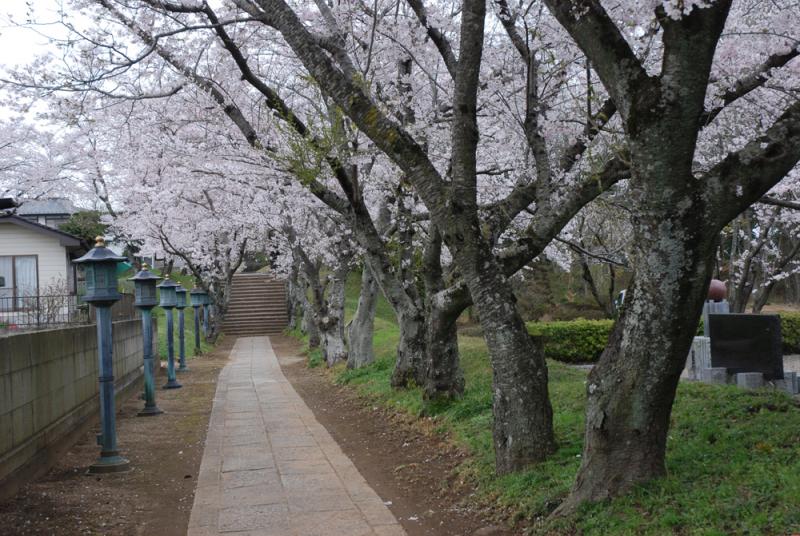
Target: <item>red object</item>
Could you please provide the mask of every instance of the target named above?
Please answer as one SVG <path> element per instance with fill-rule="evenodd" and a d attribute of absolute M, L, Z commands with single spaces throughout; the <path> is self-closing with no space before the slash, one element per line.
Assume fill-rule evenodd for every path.
<path fill-rule="evenodd" d="M 708 295 L 707 294 L 708 299 L 717 302 L 719 302 L 725 299 L 727 295 L 727 289 L 725 283 L 717 279 L 712 279 L 709 286 Z"/>

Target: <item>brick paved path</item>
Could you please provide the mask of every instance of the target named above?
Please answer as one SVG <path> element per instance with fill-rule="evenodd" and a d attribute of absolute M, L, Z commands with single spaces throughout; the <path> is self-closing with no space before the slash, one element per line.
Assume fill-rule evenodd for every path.
<path fill-rule="evenodd" d="M 398 536 L 406 534 L 392 514 L 317 420 L 283 375 L 268 337 L 245 337 L 237 340 L 231 352 L 231 361 L 220 373 L 188 531 L 189 536 L 202 536 L 226 534 L 248 536 Z"/>

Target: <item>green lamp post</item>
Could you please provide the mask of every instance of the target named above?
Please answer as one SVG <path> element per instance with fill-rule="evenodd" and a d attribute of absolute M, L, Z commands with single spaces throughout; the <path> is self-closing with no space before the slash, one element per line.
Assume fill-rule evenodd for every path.
<path fill-rule="evenodd" d="M 141 311 L 143 332 L 144 383 L 145 406 L 137 415 L 142 416 L 151 416 L 164 413 L 156 404 L 154 379 L 155 375 L 155 369 L 152 348 L 153 344 L 152 329 L 152 310 L 158 303 L 156 295 L 156 283 L 162 279 L 150 272 L 148 264 L 143 264 L 141 270 L 129 280 L 134 282 L 135 288 L 135 306 Z"/>
<path fill-rule="evenodd" d="M 175 373 L 174 338 L 174 317 L 171 310 L 177 306 L 176 288 L 180 286 L 171 280 L 168 274 L 163 282 L 157 287 L 160 291 L 160 306 L 164 309 L 167 320 L 167 335 L 168 365 L 167 369 L 168 381 L 163 387 L 165 389 L 175 389 L 183 387 L 177 381 Z"/>
<path fill-rule="evenodd" d="M 211 299 L 207 292 L 204 289 L 201 294 L 201 298 L 203 307 L 203 333 L 204 337 L 208 337 L 209 327 L 209 307 L 211 303 Z"/>
<path fill-rule="evenodd" d="M 176 297 L 177 301 L 176 306 L 178 310 L 178 326 L 179 348 L 179 372 L 183 372 L 189 370 L 186 364 L 185 345 L 185 318 L 184 311 L 188 304 L 187 296 L 188 292 L 184 287 L 178 286 L 176 289 Z"/>
<path fill-rule="evenodd" d="M 118 291 L 116 271 L 118 263 L 127 260 L 105 247 L 103 236 L 98 236 L 94 247 L 87 254 L 72 262 L 84 265 L 85 269 L 86 292 L 82 300 L 95 306 L 97 321 L 97 336 L 99 363 L 99 388 L 101 432 L 98 436 L 98 443 L 101 447 L 100 457 L 89 467 L 89 472 L 96 473 L 122 472 L 129 469 L 129 461 L 118 454 L 116 439 L 112 327 L 110 307 L 122 297 Z"/>
<path fill-rule="evenodd" d="M 203 297 L 205 293 L 203 290 L 195 285 L 195 287 L 190 292 L 191 305 L 193 309 L 194 317 L 194 341 L 195 347 L 194 351 L 195 355 L 200 355 L 201 351 L 200 336 L 200 314 L 199 309 L 203 304 Z"/>

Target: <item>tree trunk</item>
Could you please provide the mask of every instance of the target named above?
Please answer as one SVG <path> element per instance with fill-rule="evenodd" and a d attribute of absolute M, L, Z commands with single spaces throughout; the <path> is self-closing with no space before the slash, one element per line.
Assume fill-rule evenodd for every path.
<path fill-rule="evenodd" d="M 423 396 L 425 400 L 449 400 L 462 396 L 464 389 L 464 379 L 460 361 L 456 320 L 465 307 L 470 303 L 467 292 L 443 292 L 445 286 L 441 261 L 442 236 L 434 224 L 429 229 L 429 240 L 423 256 L 423 266 L 426 294 L 426 350 L 423 368 Z"/>
<path fill-rule="evenodd" d="M 552 420 L 553 415 L 548 392 L 547 368 L 542 350 L 529 335 L 516 306 L 516 299 L 508 279 L 504 275 L 488 244 L 483 238 L 476 218 L 454 218 L 448 221 L 449 227 L 443 234 L 466 283 L 476 309 L 487 345 L 493 373 L 493 437 L 496 471 L 502 475 L 521 469 L 530 464 L 544 460 L 556 449 Z M 453 211 L 458 214 L 458 206 Z"/>
<path fill-rule="evenodd" d="M 596 281 L 591 271 L 591 267 L 588 262 L 588 257 L 584 254 L 580 254 L 580 260 L 583 280 L 587 286 L 594 300 L 601 308 L 607 317 L 613 317 L 614 314 L 613 299 L 606 301 L 602 298 Z"/>
<path fill-rule="evenodd" d="M 555 514 L 572 513 L 584 501 L 599 501 L 624 493 L 633 486 L 665 474 L 665 451 L 671 411 L 678 383 L 699 319 L 714 265 L 715 240 L 703 221 L 702 208 L 696 206 L 687 216 L 672 213 L 679 204 L 673 200 L 658 214 L 651 214 L 649 219 L 639 216 L 634 236 L 639 249 L 631 297 L 615 327 L 608 345 L 588 379 L 586 423 L 582 463 L 570 495 Z"/>
<path fill-rule="evenodd" d="M 424 316 L 416 309 L 407 310 L 403 307 L 397 314 L 400 335 L 397 350 L 397 357 L 390 381 L 392 387 L 397 388 L 407 387 L 413 383 L 419 385 L 423 384 L 422 364 L 425 353 L 425 327 Z"/>
<path fill-rule="evenodd" d="M 471 267 L 487 267 L 464 274 L 480 317 L 480 321 L 489 351 L 493 374 L 493 436 L 496 470 L 500 475 L 518 470 L 532 463 L 544 460 L 556 449 L 552 420 L 553 415 L 548 392 L 547 368 L 542 350 L 531 338 L 516 308 L 516 299 L 508 282 L 494 266 L 494 259 L 487 257 L 476 262 Z M 461 268 L 468 264 L 461 262 Z"/>
<path fill-rule="evenodd" d="M 344 330 L 345 285 L 349 268 L 339 268 L 331 277 L 329 281 L 329 290 L 322 309 L 322 316 L 318 318 L 322 353 L 329 368 L 339 362 L 347 360 L 347 347 L 345 343 Z"/>
<path fill-rule="evenodd" d="M 301 331 L 307 335 L 309 348 L 316 348 L 320 346 L 320 333 L 314 317 L 314 309 L 308 299 L 306 292 L 306 288 L 303 288 L 302 297 L 302 312 Z"/>
<path fill-rule="evenodd" d="M 209 287 L 211 301 L 209 319 L 209 330 L 206 336 L 207 342 L 215 343 L 222 331 L 222 320 L 227 312 L 228 306 L 230 285 L 226 285 L 223 281 L 216 280 Z"/>
<path fill-rule="evenodd" d="M 464 378 L 460 363 L 456 320 L 459 315 L 460 311 L 453 315 L 452 310 L 433 305 L 428 310 L 425 324 L 426 350 L 424 366 L 423 395 L 426 400 L 450 400 L 462 396 L 464 391 Z"/>
<path fill-rule="evenodd" d="M 374 327 L 374 321 L 376 310 L 378 287 L 377 283 L 369 267 L 365 264 L 362 270 L 361 286 L 358 305 L 354 316 L 347 328 L 347 339 L 349 346 L 347 369 L 357 369 L 374 362 L 375 358 L 373 345 Z"/>
<path fill-rule="evenodd" d="M 298 326 L 298 317 L 303 311 L 302 297 L 298 294 L 305 291 L 299 280 L 299 270 L 296 264 L 292 263 L 288 284 L 287 301 L 288 329 L 295 330 Z"/>
<path fill-rule="evenodd" d="M 387 246 L 371 219 L 365 206 L 357 198 L 354 202 L 353 225 L 354 235 L 363 249 L 365 263 L 369 268 L 380 290 L 395 312 L 400 333 L 395 366 L 391 376 L 391 385 L 396 388 L 407 387 L 411 381 L 419 382 L 422 377 L 421 366 L 425 349 L 424 330 L 424 317 L 412 270 L 396 270 L 387 252 Z M 382 230 L 389 225 L 389 211 L 384 205 L 379 214 L 378 225 Z"/>
<path fill-rule="evenodd" d="M 770 282 L 762 286 L 755 299 L 752 306 L 752 314 L 760 314 L 763 308 L 768 302 L 771 294 L 775 286 L 775 280 L 771 280 Z"/>

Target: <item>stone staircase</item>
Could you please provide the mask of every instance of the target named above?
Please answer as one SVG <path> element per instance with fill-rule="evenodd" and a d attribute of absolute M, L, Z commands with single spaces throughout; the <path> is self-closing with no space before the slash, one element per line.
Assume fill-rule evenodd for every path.
<path fill-rule="evenodd" d="M 241 336 L 273 334 L 282 332 L 288 324 L 285 282 L 268 274 L 258 273 L 238 273 L 233 278 L 231 292 L 227 315 L 225 316 L 222 328 L 226 334 Z"/>

